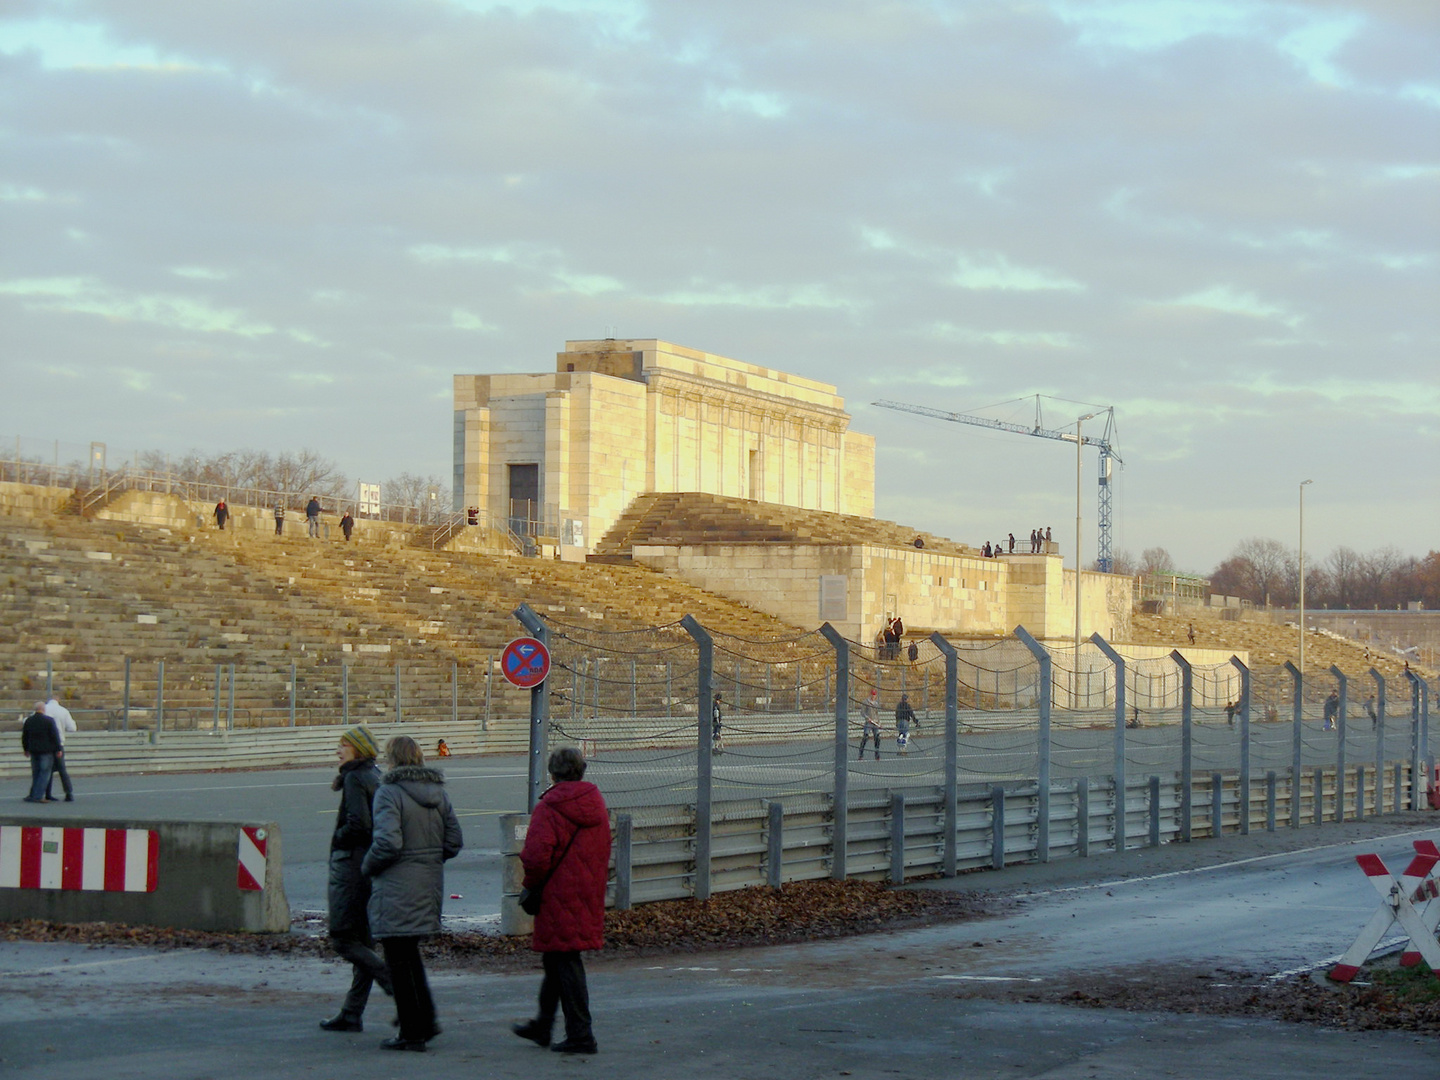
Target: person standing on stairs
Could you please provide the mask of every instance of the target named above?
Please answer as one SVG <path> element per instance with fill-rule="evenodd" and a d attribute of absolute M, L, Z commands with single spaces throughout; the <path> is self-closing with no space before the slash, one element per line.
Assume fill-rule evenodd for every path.
<path fill-rule="evenodd" d="M 217 529 L 221 531 L 225 529 L 226 522 L 229 516 L 229 509 L 224 499 L 218 501 L 214 510 L 214 516 L 216 521 Z"/>
<path fill-rule="evenodd" d="M 286 511 L 282 502 L 277 502 L 274 507 L 273 513 L 275 524 L 275 535 L 280 537 L 283 533 L 283 529 Z"/>
<path fill-rule="evenodd" d="M 306 506 L 305 511 L 307 520 L 308 534 L 310 538 L 319 538 L 319 519 L 322 508 L 317 496 L 312 495 Z"/>

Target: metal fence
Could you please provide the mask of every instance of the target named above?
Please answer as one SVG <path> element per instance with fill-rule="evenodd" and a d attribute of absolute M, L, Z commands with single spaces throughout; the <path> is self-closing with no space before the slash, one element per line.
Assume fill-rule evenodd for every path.
<path fill-rule="evenodd" d="M 1363 711 L 1354 705 L 1358 689 L 1338 669 L 1301 679 L 1292 667 L 1253 671 L 1239 660 L 1197 667 L 1179 655 L 1128 661 L 1097 634 L 1078 649 L 1047 649 L 1020 627 L 1012 641 L 952 644 L 940 635 L 895 649 L 844 639 L 830 627 L 784 639 L 754 640 L 708 630 L 692 618 L 642 631 L 615 632 L 539 619 L 522 609 L 551 647 L 552 673 L 538 696 L 532 764 L 552 741 L 580 744 L 591 763 L 589 774 L 639 833 L 685 851 L 684 894 L 706 897 L 717 885 L 713 876 L 736 859 L 734 880 L 755 878 L 754 838 L 726 842 L 736 821 L 763 818 L 769 802 L 820 816 L 827 839 L 823 861 L 833 876 L 845 877 L 852 806 L 889 806 L 894 797 L 938 801 L 945 807 L 943 873 L 955 873 L 960 792 L 1030 791 L 1029 851 L 1048 860 L 1055 830 L 1063 828 L 1066 845 L 1124 847 L 1134 827 L 1149 835 L 1144 811 L 1138 825 L 1114 793 L 1157 785 L 1175 794 L 1163 834 L 1190 837 L 1194 796 L 1218 783 L 1236 805 L 1248 806 L 1267 782 L 1283 824 L 1301 824 L 1301 814 L 1361 814 L 1357 785 L 1382 783 L 1412 802 L 1424 796 L 1429 775 L 1428 684 L 1411 674 L 1397 687 L 1372 670 Z M 1109 827 L 1074 832 L 1077 798 L 1087 818 L 1108 815 Z M 905 739 L 897 713 L 903 700 L 913 707 L 915 721 Z M 1228 820 L 1248 832 L 1250 816 L 1235 810 Z M 1380 792 L 1371 796 L 1371 813 L 1385 804 Z M 721 719 L 716 730 L 711 706 L 718 701 Z M 1056 815 L 1056 792 L 1067 809 Z M 539 780 L 532 768 L 532 801 Z"/>

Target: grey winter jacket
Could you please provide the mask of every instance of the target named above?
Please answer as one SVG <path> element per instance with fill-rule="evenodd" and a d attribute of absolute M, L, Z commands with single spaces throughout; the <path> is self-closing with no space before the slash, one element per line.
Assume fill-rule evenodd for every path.
<path fill-rule="evenodd" d="M 439 932 L 443 893 L 443 862 L 457 855 L 464 844 L 460 826 L 444 788 L 443 773 L 425 766 L 399 766 L 385 775 L 374 797 L 372 843 L 362 862 L 362 872 L 373 881 L 368 910 L 371 933 L 377 938 L 432 935 Z"/>
<path fill-rule="evenodd" d="M 370 938 L 367 910 L 372 884 L 361 872 L 361 862 L 372 841 L 373 797 L 382 779 L 373 759 L 356 759 L 341 765 L 332 787 L 343 792 L 331 841 L 328 872 L 329 931 L 332 937 L 349 937 L 364 941 Z"/>

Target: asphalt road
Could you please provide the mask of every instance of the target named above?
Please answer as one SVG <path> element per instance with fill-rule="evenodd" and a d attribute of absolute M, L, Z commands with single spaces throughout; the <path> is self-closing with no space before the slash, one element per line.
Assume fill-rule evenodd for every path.
<path fill-rule="evenodd" d="M 374 1002 L 363 1035 L 329 1035 L 314 1026 L 337 1002 L 349 977 L 338 963 L 315 960 L 0 942 L 0 1072 L 27 1080 L 155 1078 L 348 1077 L 525 1078 L 572 1074 L 640 1080 L 857 1077 L 1084 1078 L 1307 1078 L 1320 1074 L 1434 1074 L 1434 1041 L 1400 1033 L 1354 1033 L 1254 1019 L 1069 1007 L 973 995 L 978 986 L 1055 984 L 1081 972 L 1134 981 L 1163 971 L 1214 979 L 1217 968 L 1246 970 L 1252 979 L 1321 963 L 1344 949 L 1378 901 L 1353 862 L 1355 854 L 1376 850 L 1394 867 L 1406 859 L 1413 839 L 1440 837 L 1429 816 L 1410 816 L 1199 843 L 973 875 L 945 886 L 1019 894 L 1022 902 L 998 918 L 792 946 L 587 962 L 601 1054 L 589 1059 L 563 1059 L 512 1038 L 506 1026 L 529 1013 L 539 974 L 504 975 L 438 971 L 431 976 L 445 1032 L 423 1059 L 379 1051 L 389 1007 Z"/>

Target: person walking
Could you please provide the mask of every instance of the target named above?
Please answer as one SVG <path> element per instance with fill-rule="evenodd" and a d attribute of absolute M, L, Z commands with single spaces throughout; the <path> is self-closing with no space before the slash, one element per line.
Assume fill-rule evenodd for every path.
<path fill-rule="evenodd" d="M 320 534 L 319 529 L 319 519 L 322 508 L 317 496 L 312 495 L 305 508 L 309 538 L 318 538 Z"/>
<path fill-rule="evenodd" d="M 45 794 L 46 801 L 55 801 L 52 796 L 53 779 L 58 775 L 61 781 L 64 794 L 64 801 L 74 802 L 73 788 L 66 764 L 64 750 L 67 732 L 76 732 L 77 724 L 69 710 L 53 696 L 45 703 L 44 712 L 54 721 L 60 751 L 55 758 L 54 766 L 50 779 L 47 783 Z"/>
<path fill-rule="evenodd" d="M 50 801 L 45 794 L 57 756 L 63 753 L 55 723 L 45 712 L 44 702 L 35 702 L 33 713 L 22 722 L 21 747 L 31 766 L 31 788 L 24 801 L 35 803 Z"/>
<path fill-rule="evenodd" d="M 367 909 L 371 893 L 371 881 L 361 873 L 361 861 L 373 842 L 373 798 L 382 778 L 376 763 L 379 748 L 369 730 L 360 724 L 341 734 L 336 754 L 340 766 L 331 788 L 342 793 L 330 842 L 328 873 L 329 935 L 333 950 L 354 967 L 351 985 L 338 1013 L 318 1024 L 324 1031 L 363 1032 L 363 1015 L 373 983 L 378 983 L 387 994 L 393 994 L 388 968 L 374 949 Z"/>
<path fill-rule="evenodd" d="M 1013 533 L 1008 533 L 1008 547 L 1007 554 L 1014 554 L 1015 546 L 1016 541 Z"/>
<path fill-rule="evenodd" d="M 371 894 L 367 907 L 371 933 L 381 941 L 398 1014 L 399 1034 L 380 1042 L 384 1050 L 423 1051 L 440 1030 L 419 949 L 420 941 L 440 931 L 444 873 L 443 863 L 459 854 L 464 838 L 445 788 L 443 774 L 425 765 L 422 751 L 410 736 L 395 736 L 387 742 L 385 756 L 390 767 L 375 792 L 373 807 L 373 838 L 362 864 L 362 873 L 371 880 Z"/>
<path fill-rule="evenodd" d="M 716 691 L 713 696 L 712 703 L 712 752 L 717 754 L 724 753 L 724 744 L 722 734 L 723 727 L 722 700 L 721 692 Z"/>
<path fill-rule="evenodd" d="M 1333 690 L 1324 702 L 1323 711 L 1324 722 L 1322 730 L 1329 731 L 1336 727 L 1339 709 L 1339 702 L 1338 691 Z"/>
<path fill-rule="evenodd" d="M 897 745 L 901 753 L 908 753 L 908 746 L 911 726 L 915 723 L 915 715 L 907 694 L 902 693 L 896 707 L 895 714 L 895 719 L 897 734 Z"/>
<path fill-rule="evenodd" d="M 867 744 L 873 739 L 875 761 L 880 759 L 880 728 L 878 722 L 878 690 L 872 688 L 868 697 L 862 708 L 863 721 L 862 730 L 862 739 L 856 760 L 863 760 L 864 755 Z"/>
<path fill-rule="evenodd" d="M 220 499 L 217 503 L 213 513 L 216 521 L 217 529 L 223 531 L 230 513 L 227 505 L 224 499 Z"/>
<path fill-rule="evenodd" d="M 581 951 L 602 948 L 605 899 L 611 841 L 607 806 L 597 786 L 583 780 L 587 762 L 578 749 L 566 746 L 551 753 L 547 765 L 552 783 L 534 808 L 520 858 L 524 869 L 523 887 L 530 889 L 543 888 L 539 912 L 535 915 L 531 949 L 542 954 L 543 974 L 536 1017 L 511 1028 L 516 1035 L 559 1053 L 592 1055 L 598 1051 L 589 1005 L 588 989 Z M 565 1039 L 552 1045 L 551 1040 L 557 1005 L 564 1015 Z"/>
<path fill-rule="evenodd" d="M 350 542 L 355 523 L 352 513 L 347 509 L 339 523 L 346 542 Z"/>
<path fill-rule="evenodd" d="M 285 520 L 285 508 L 282 502 L 277 502 L 274 507 L 273 511 L 273 515 L 275 523 L 275 536 L 281 536 L 283 532 L 283 528 Z"/>
<path fill-rule="evenodd" d="M 1372 723 L 1372 730 L 1378 726 L 1378 715 L 1376 709 L 1376 699 L 1372 694 L 1364 701 L 1364 707 L 1368 716 Z"/>

